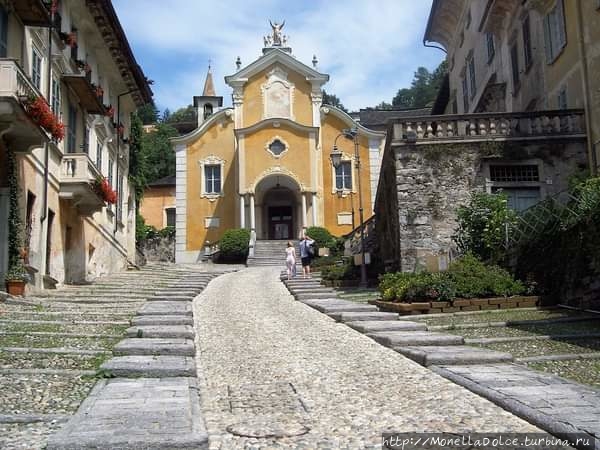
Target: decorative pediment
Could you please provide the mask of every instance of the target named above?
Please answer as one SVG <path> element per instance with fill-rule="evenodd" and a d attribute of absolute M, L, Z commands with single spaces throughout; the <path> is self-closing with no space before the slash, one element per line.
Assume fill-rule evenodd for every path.
<path fill-rule="evenodd" d="M 294 120 L 293 108 L 295 85 L 288 81 L 288 73 L 284 71 L 280 66 L 274 66 L 276 67 L 267 73 L 267 81 L 261 87 L 263 107 L 263 119 L 272 118 L 286 118 Z"/>

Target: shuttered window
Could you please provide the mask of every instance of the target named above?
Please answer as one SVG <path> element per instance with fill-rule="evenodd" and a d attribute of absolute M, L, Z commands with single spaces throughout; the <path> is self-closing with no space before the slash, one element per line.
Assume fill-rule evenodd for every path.
<path fill-rule="evenodd" d="M 544 29 L 545 45 L 546 61 L 549 65 L 558 57 L 562 50 L 566 45 L 566 33 L 563 0 L 557 0 L 557 1 L 554 7 L 544 18 Z"/>

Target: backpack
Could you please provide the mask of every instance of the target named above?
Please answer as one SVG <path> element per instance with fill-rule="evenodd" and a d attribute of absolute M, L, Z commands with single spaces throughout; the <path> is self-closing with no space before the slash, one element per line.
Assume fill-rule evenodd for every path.
<path fill-rule="evenodd" d="M 310 257 L 314 257 L 315 255 L 315 249 L 313 245 L 307 245 L 307 250 L 308 254 Z"/>

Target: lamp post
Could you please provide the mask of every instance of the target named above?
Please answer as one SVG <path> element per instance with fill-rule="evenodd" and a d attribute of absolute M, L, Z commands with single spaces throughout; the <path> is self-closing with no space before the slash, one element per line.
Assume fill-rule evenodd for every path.
<path fill-rule="evenodd" d="M 355 166 L 357 173 L 359 207 L 360 235 L 361 257 L 360 271 L 361 277 L 359 287 L 367 288 L 367 278 L 365 254 L 364 235 L 364 219 L 362 197 L 360 167 L 361 167 L 359 151 L 358 132 L 356 127 L 349 129 L 345 129 L 335 137 L 333 148 L 330 154 L 331 162 L 335 169 L 339 168 L 342 162 L 342 153 L 337 146 L 337 141 L 339 137 L 343 136 L 353 141 L 354 145 Z"/>

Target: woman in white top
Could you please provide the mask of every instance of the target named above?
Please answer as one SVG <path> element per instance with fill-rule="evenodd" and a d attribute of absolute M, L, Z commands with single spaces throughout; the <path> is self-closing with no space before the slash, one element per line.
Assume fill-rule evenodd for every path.
<path fill-rule="evenodd" d="M 290 280 L 295 271 L 296 259 L 295 249 L 291 241 L 288 241 L 286 251 L 286 264 L 288 280 Z"/>

